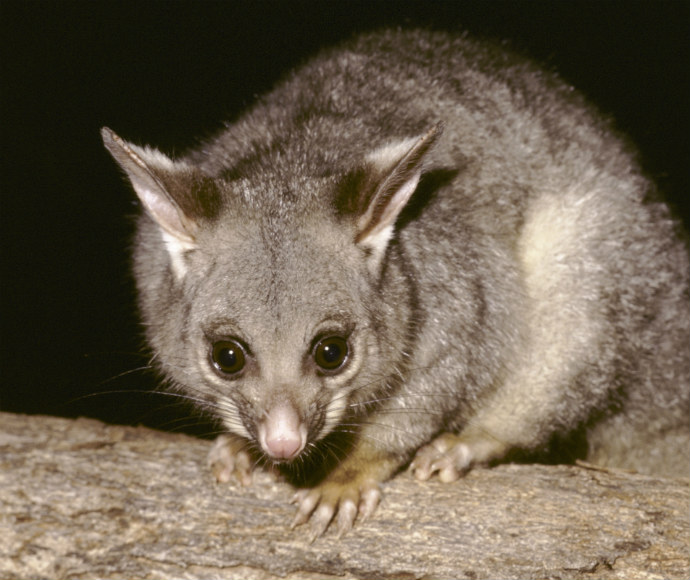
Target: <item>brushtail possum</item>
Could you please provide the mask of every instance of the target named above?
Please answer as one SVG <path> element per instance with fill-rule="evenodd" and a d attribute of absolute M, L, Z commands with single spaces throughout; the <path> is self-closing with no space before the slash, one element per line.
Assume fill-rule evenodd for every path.
<path fill-rule="evenodd" d="M 629 146 L 570 86 L 515 54 L 464 37 L 426 31 L 378 31 L 326 51 L 291 74 L 216 137 L 177 159 L 127 142 L 105 127 L 101 132 L 106 147 L 124 171 L 143 206 L 134 247 L 134 270 L 147 337 L 160 370 L 171 386 L 216 416 L 227 431 L 211 453 L 217 478 L 250 481 L 254 452 L 283 470 L 298 487 L 294 525 L 308 523 L 316 537 L 332 522 L 341 533 L 374 511 L 381 496 L 380 484 L 407 466 L 422 481 L 434 475 L 451 482 L 473 466 L 549 450 L 557 442 L 578 441 L 582 459 L 656 474 L 688 476 L 690 468 L 690 313 L 688 249 L 679 226 L 640 169 Z"/>

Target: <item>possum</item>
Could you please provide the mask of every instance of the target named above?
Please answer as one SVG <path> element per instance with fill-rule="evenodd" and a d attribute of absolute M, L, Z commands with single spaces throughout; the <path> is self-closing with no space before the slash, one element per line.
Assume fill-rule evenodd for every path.
<path fill-rule="evenodd" d="M 216 417 L 224 431 L 210 455 L 217 478 L 249 482 L 258 455 L 266 467 L 279 469 L 297 487 L 294 525 L 307 524 L 316 538 L 332 524 L 340 534 L 377 509 L 383 483 L 407 467 L 420 480 L 454 481 L 474 466 L 559 453 L 602 465 L 667 476 L 690 475 L 690 311 L 688 246 L 680 225 L 640 167 L 633 148 L 569 85 L 520 56 L 464 35 L 418 30 L 384 30 L 363 34 L 304 63 L 213 138 L 174 160 L 158 150 L 129 143 L 107 128 L 101 129 L 105 146 L 123 170 L 142 204 L 134 246 L 134 271 L 146 336 L 161 374 L 173 388 Z"/>

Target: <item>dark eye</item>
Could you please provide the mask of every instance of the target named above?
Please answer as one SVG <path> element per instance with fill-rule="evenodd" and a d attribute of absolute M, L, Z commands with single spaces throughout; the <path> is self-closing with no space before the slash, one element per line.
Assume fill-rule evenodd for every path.
<path fill-rule="evenodd" d="M 213 343 L 210 355 L 213 364 L 216 369 L 224 374 L 230 375 L 234 375 L 242 371 L 245 365 L 245 353 L 244 349 L 237 341 L 231 340 L 224 340 Z"/>
<path fill-rule="evenodd" d="M 315 363 L 322 369 L 328 371 L 333 371 L 338 369 L 344 364 L 348 357 L 348 345 L 346 340 L 340 337 L 332 336 L 319 341 L 315 347 L 313 353 Z"/>

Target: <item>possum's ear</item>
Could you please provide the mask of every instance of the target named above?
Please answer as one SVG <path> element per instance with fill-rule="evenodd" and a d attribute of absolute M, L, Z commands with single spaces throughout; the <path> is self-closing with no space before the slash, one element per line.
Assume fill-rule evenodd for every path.
<path fill-rule="evenodd" d="M 108 128 L 102 128 L 101 133 L 105 146 L 126 174 L 141 202 L 151 217 L 155 220 L 165 233 L 169 234 L 175 241 L 188 249 L 194 246 L 195 236 L 198 227 L 192 201 L 195 178 L 191 169 L 183 163 L 177 163 L 155 149 L 139 147 L 123 140 Z"/>
<path fill-rule="evenodd" d="M 349 213 L 354 213 L 357 233 L 355 243 L 369 251 L 377 267 L 385 251 L 393 232 L 396 220 L 416 189 L 423 170 L 423 159 L 443 130 L 440 122 L 422 136 L 395 142 L 375 150 L 367 156 L 364 164 L 345 179 L 339 204 L 341 209 Z"/>

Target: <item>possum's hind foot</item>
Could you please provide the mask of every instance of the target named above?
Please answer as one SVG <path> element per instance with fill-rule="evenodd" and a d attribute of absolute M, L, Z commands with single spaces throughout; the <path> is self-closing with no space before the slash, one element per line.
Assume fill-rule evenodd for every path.
<path fill-rule="evenodd" d="M 364 520 L 371 516 L 376 509 L 381 499 L 381 490 L 379 484 L 373 479 L 355 477 L 353 481 L 347 482 L 327 481 L 312 489 L 299 489 L 293 498 L 292 503 L 298 504 L 298 510 L 292 523 L 291 528 L 310 522 L 309 540 L 312 542 L 322 535 L 330 525 L 331 521 L 335 521 L 338 538 L 352 529 L 356 519 Z"/>

